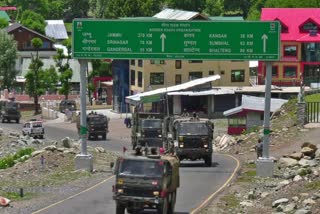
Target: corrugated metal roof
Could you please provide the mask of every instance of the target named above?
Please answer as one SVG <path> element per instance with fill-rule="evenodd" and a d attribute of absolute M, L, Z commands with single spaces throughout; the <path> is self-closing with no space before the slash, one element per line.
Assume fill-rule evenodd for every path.
<path fill-rule="evenodd" d="M 166 88 L 162 88 L 150 91 L 137 94 L 129 96 L 126 97 L 126 102 L 131 104 L 135 104 L 141 101 L 141 97 L 145 97 L 154 95 L 159 94 L 163 94 L 169 92 L 177 91 L 181 90 L 185 90 L 192 87 L 199 85 L 205 84 L 205 83 L 214 81 L 218 79 L 220 79 L 220 75 L 215 75 L 207 77 L 196 79 L 188 82 L 173 86 L 168 87 Z"/>
<path fill-rule="evenodd" d="M 153 16 L 154 17 L 161 19 L 178 20 L 190 20 L 198 16 L 202 16 L 205 20 L 206 19 L 208 18 L 198 12 L 191 11 L 187 11 L 174 9 L 167 8 L 158 13 Z"/>
<path fill-rule="evenodd" d="M 244 110 L 260 111 L 264 111 L 265 105 L 265 98 L 263 97 L 258 97 L 246 95 L 242 95 L 242 105 L 232 109 L 228 110 L 223 113 L 225 117 L 226 116 L 229 116 L 240 112 Z M 280 108 L 283 104 L 287 102 L 287 101 L 288 100 L 271 98 L 270 112 L 273 112 Z"/>
<path fill-rule="evenodd" d="M 46 36 L 56 39 L 61 40 L 68 39 L 68 35 L 64 24 L 63 20 L 46 20 L 47 26 L 46 24 L 45 31 Z"/>

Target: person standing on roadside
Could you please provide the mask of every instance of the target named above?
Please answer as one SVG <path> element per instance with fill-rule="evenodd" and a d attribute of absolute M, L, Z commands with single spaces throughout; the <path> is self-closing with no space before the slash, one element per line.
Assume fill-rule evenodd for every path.
<path fill-rule="evenodd" d="M 255 148 L 257 155 L 257 159 L 259 159 L 259 157 L 262 157 L 263 149 L 263 144 L 261 136 L 258 140 L 258 142 L 255 147 Z"/>

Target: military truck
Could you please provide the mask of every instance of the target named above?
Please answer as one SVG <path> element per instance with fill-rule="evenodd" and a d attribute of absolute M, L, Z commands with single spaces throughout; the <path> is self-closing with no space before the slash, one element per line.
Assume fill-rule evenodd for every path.
<path fill-rule="evenodd" d="M 155 209 L 160 214 L 173 214 L 176 202 L 177 190 L 180 184 L 179 169 L 179 160 L 176 156 L 170 155 L 156 155 L 151 155 L 144 156 L 130 155 L 126 155 L 118 158 L 115 163 L 113 171 L 115 175 L 115 184 L 113 187 L 113 198 L 116 203 L 116 214 L 124 214 L 126 209 L 128 213 L 137 213 L 146 209 Z"/>
<path fill-rule="evenodd" d="M 133 149 L 139 149 L 143 147 L 159 147 L 157 148 L 163 147 L 163 137 L 162 133 L 163 125 L 163 114 L 159 113 L 134 112 L 136 113 L 133 113 L 132 121 L 133 123 L 131 128 L 132 134 L 131 132 L 132 145 Z"/>
<path fill-rule="evenodd" d="M 90 140 L 92 138 L 96 140 L 97 140 L 100 135 L 104 141 L 105 140 L 107 139 L 107 133 L 109 132 L 108 128 L 109 118 L 103 114 L 91 113 L 87 115 L 87 120 L 88 136 L 88 140 Z M 80 120 L 79 121 L 80 123 Z"/>
<path fill-rule="evenodd" d="M 13 101 L 7 100 L 1 100 L 0 103 L 0 117 L 2 121 L 2 123 L 6 122 L 10 122 L 12 120 L 16 121 L 16 123 L 19 123 L 20 121 L 21 115 L 20 111 L 20 107 L 19 103 Z"/>
<path fill-rule="evenodd" d="M 212 152 L 213 154 L 212 144 L 214 127 L 214 123 L 207 119 L 200 119 L 197 117 L 191 117 L 171 116 L 165 118 L 165 122 L 164 135 L 166 136 L 165 145 L 166 150 L 172 150 L 179 157 L 180 161 L 185 159 L 194 161 L 195 160 L 203 159 L 207 167 L 212 165 Z"/>

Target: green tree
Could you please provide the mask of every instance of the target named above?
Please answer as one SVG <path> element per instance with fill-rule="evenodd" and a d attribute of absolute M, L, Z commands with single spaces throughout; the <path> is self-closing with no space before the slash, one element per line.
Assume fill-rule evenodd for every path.
<path fill-rule="evenodd" d="M 43 83 L 43 88 L 48 92 L 51 94 L 56 92 L 56 88 L 59 78 L 59 77 L 54 67 L 52 66 L 48 69 L 44 70 L 41 77 L 40 77 Z"/>
<path fill-rule="evenodd" d="M 25 26 L 42 34 L 46 33 L 45 32 L 45 28 L 46 24 L 44 19 L 41 15 L 30 10 L 27 10 L 23 12 L 21 19 L 21 24 Z"/>
<path fill-rule="evenodd" d="M 13 36 L 9 35 L 6 31 L 2 30 L 0 30 L 0 78 L 2 79 L 1 88 L 2 89 L 11 89 L 15 80 L 17 72 L 15 69 L 15 64 L 17 49 L 17 44 L 15 40 L 14 41 Z"/>
<path fill-rule="evenodd" d="M 276 8 L 276 7 L 281 8 L 313 8 L 320 7 L 320 0 L 310 0 L 306 1 L 296 0 L 267 0 L 265 4 L 265 7 Z"/>
<path fill-rule="evenodd" d="M 178 0 L 165 0 L 165 2 L 169 8 L 172 8 L 184 10 L 195 11 L 202 12 L 205 8 L 206 0 L 182 0 L 184 1 Z"/>
<path fill-rule="evenodd" d="M 36 13 L 41 14 L 42 14 L 43 17 L 47 17 L 48 12 L 51 8 L 51 5 L 49 6 L 48 0 L 13 0 L 7 5 L 13 5 L 17 7 L 19 12 L 23 12 L 27 10 L 30 10 Z"/>
<path fill-rule="evenodd" d="M 42 47 L 43 43 L 41 39 L 39 38 L 35 38 L 30 42 L 32 42 L 32 46 L 36 49 L 36 55 L 31 54 L 31 63 L 29 66 L 29 70 L 25 77 L 26 79 L 26 91 L 29 96 L 34 98 L 35 110 L 35 114 L 39 114 L 39 110 L 38 106 L 39 100 L 38 101 L 39 97 L 40 96 L 44 94 L 43 82 L 40 77 L 43 77 L 43 70 L 41 69 L 43 65 L 43 63 L 39 57 L 39 48 Z"/>
<path fill-rule="evenodd" d="M 89 6 L 89 1 L 87 0 L 65 0 L 65 4 L 64 6 L 65 8 L 64 13 L 64 17 L 66 21 L 71 21 L 75 18 L 85 18 L 88 16 Z"/>
<path fill-rule="evenodd" d="M 48 0 L 50 6 L 50 10 L 48 12 L 46 19 L 59 19 L 63 18 L 65 5 L 65 1 L 61 0 Z"/>
<path fill-rule="evenodd" d="M 56 66 L 58 69 L 59 74 L 60 72 L 59 79 L 61 83 L 61 87 L 59 90 L 59 92 L 65 96 L 65 99 L 67 99 L 71 89 L 71 83 L 70 81 L 73 75 L 73 72 L 71 68 L 70 67 L 69 61 L 71 58 L 71 42 L 70 40 L 66 40 L 62 43 L 67 47 L 67 55 L 64 54 L 63 49 L 57 49 L 57 55 L 54 56 L 54 59 L 56 63 Z"/>
<path fill-rule="evenodd" d="M 104 18 L 108 18 L 129 17 L 150 16 L 152 16 L 160 11 L 163 6 L 163 0 L 156 1 L 154 0 L 109 0 L 108 4 L 104 13 Z"/>
<path fill-rule="evenodd" d="M 2 29 L 8 26 L 9 26 L 9 22 L 4 18 L 0 18 L 0 29 Z"/>
<path fill-rule="evenodd" d="M 105 13 L 109 0 L 92 0 L 89 2 L 90 6 L 90 13 L 92 13 L 92 16 L 96 18 L 105 18 Z"/>
<path fill-rule="evenodd" d="M 206 14 L 208 14 L 210 16 L 220 16 L 222 14 L 223 8 L 222 0 L 206 0 L 205 8 L 203 12 Z"/>

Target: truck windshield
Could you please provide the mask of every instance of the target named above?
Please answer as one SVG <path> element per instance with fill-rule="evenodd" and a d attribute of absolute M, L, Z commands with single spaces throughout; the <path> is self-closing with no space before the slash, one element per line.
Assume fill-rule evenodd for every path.
<path fill-rule="evenodd" d="M 163 166 L 162 161 L 158 161 L 140 160 L 125 159 L 120 163 L 119 170 L 119 174 L 122 175 L 145 176 L 143 177 L 161 177 L 163 172 Z"/>
<path fill-rule="evenodd" d="M 105 117 L 91 117 L 88 119 L 88 123 L 91 124 L 105 124 L 107 122 Z"/>
<path fill-rule="evenodd" d="M 19 104 L 14 102 L 7 102 L 6 105 L 7 108 L 11 108 L 16 109 L 19 107 Z"/>
<path fill-rule="evenodd" d="M 179 127 L 178 128 L 179 135 L 208 135 L 208 128 L 205 123 L 191 123 L 187 122 L 189 123 L 181 123 Z"/>
<path fill-rule="evenodd" d="M 142 121 L 142 127 L 145 128 L 161 128 L 161 120 L 159 119 L 145 119 L 143 120 Z"/>

